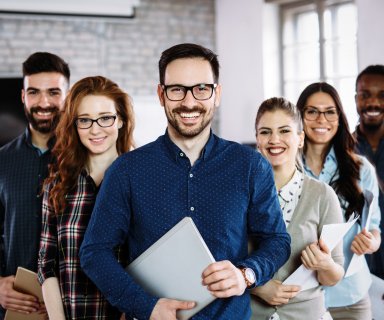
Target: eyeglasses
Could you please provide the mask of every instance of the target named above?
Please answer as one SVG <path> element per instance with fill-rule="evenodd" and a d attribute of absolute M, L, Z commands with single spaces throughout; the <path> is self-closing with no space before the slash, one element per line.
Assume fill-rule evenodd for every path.
<path fill-rule="evenodd" d="M 162 87 L 165 92 L 168 99 L 172 101 L 179 101 L 183 100 L 186 96 L 187 92 L 190 91 L 195 99 L 201 101 L 210 99 L 212 97 L 213 91 L 217 86 L 217 84 L 198 84 L 193 86 L 173 85 L 162 85 Z"/>
<path fill-rule="evenodd" d="M 339 113 L 337 109 L 335 108 L 329 109 L 323 112 L 318 110 L 317 108 L 310 107 L 306 107 L 304 110 L 304 119 L 311 121 L 317 120 L 319 118 L 321 114 L 324 114 L 326 120 L 331 122 L 336 121 L 339 119 Z"/>
<path fill-rule="evenodd" d="M 117 115 L 106 115 L 96 119 L 84 118 L 77 118 L 75 121 L 75 125 L 80 129 L 86 129 L 91 128 L 94 122 L 95 122 L 101 127 L 111 127 L 114 123 L 117 117 Z"/>

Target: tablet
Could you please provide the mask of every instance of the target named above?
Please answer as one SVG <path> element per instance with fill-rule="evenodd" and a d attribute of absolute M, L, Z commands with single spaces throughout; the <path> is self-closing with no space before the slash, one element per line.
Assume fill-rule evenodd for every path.
<path fill-rule="evenodd" d="M 205 268 L 215 260 L 199 232 L 191 217 L 185 217 L 163 236 L 129 265 L 126 270 L 134 279 L 139 284 L 149 293 L 157 297 L 196 302 L 196 306 L 192 309 L 188 310 L 180 310 L 177 314 L 177 319 L 185 320 L 190 318 L 214 300 L 215 298 L 202 283 L 202 273 Z"/>

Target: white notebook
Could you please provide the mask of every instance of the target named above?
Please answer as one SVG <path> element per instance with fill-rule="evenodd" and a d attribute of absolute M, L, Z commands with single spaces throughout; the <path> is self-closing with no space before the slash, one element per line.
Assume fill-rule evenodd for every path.
<path fill-rule="evenodd" d="M 179 310 L 176 317 L 180 320 L 187 320 L 214 300 L 215 298 L 202 284 L 202 272 L 209 264 L 215 261 L 194 223 L 191 217 L 185 217 L 163 236 L 129 265 L 126 270 L 135 280 L 139 284 L 149 293 L 157 297 L 196 302 L 196 306 L 190 310 Z"/>

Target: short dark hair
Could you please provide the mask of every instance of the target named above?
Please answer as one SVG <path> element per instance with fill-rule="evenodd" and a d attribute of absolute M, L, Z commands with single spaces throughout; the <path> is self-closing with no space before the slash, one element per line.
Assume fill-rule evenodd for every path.
<path fill-rule="evenodd" d="M 66 79 L 69 84 L 70 77 L 70 72 L 68 64 L 64 60 L 58 56 L 54 54 L 47 52 L 36 52 L 32 54 L 23 62 L 22 67 L 23 77 L 39 73 L 46 72 L 56 72 L 62 74 Z"/>
<path fill-rule="evenodd" d="M 165 71 L 168 64 L 177 59 L 186 58 L 201 58 L 208 61 L 210 63 L 214 77 L 215 84 L 218 82 L 219 76 L 219 64 L 217 56 L 214 52 L 209 49 L 197 44 L 189 43 L 184 43 L 173 46 L 166 50 L 162 52 L 159 62 L 159 72 L 160 84 L 164 84 Z"/>
<path fill-rule="evenodd" d="M 356 79 L 355 88 L 356 92 L 357 90 L 357 86 L 359 81 L 363 75 L 379 75 L 384 76 L 384 65 L 379 65 L 379 64 L 377 65 L 370 65 L 368 66 L 359 73 Z"/>

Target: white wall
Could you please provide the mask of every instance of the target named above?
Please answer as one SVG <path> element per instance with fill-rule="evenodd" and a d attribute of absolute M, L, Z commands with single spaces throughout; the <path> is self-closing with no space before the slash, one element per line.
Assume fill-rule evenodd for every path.
<path fill-rule="evenodd" d="M 221 82 L 223 86 L 223 93 L 219 123 L 220 135 L 224 138 L 244 143 L 254 143 L 254 121 L 258 105 L 266 98 L 281 94 L 278 76 L 278 62 L 276 41 L 278 40 L 278 30 L 277 26 L 278 16 L 277 5 L 265 4 L 263 0 L 239 0 L 235 2 L 228 0 L 216 0 L 216 36 L 217 50 L 221 64 Z M 370 64 L 384 64 L 384 21 L 383 17 L 384 9 L 384 0 L 355 0 L 358 12 L 358 72 Z M 351 129 L 355 126 L 357 116 L 353 102 L 344 106 L 349 113 Z M 272 57 L 276 61 L 276 65 L 268 65 L 263 62 L 263 56 Z"/>
<path fill-rule="evenodd" d="M 263 0 L 216 0 L 216 45 L 221 67 L 220 81 L 223 87 L 219 126 L 220 136 L 227 139 L 245 143 L 254 143 L 254 134 L 253 125 L 257 107 L 263 99 L 263 73 L 262 22 Z"/>
<path fill-rule="evenodd" d="M 358 61 L 358 70 L 360 71 L 370 64 L 384 64 L 384 20 L 383 16 L 384 12 L 384 0 L 355 0 L 358 12 Z"/>

